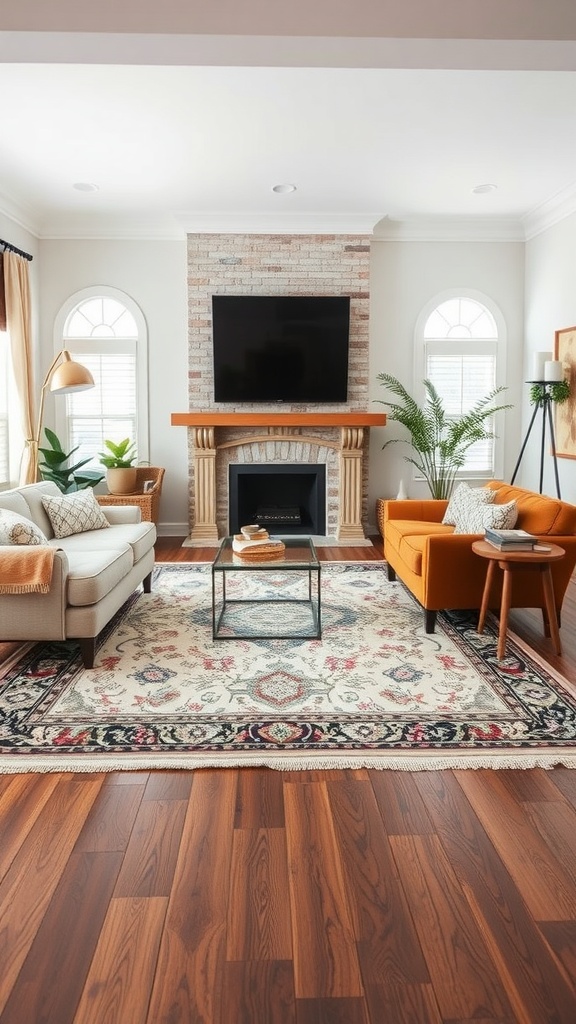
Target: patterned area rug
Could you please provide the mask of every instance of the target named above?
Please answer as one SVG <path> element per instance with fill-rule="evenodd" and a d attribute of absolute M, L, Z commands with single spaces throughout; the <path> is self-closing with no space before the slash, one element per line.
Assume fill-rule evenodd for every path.
<path fill-rule="evenodd" d="M 156 566 L 152 594 L 135 593 L 103 633 L 94 670 L 83 669 L 74 643 L 38 643 L 22 653 L 0 674 L 0 771 L 72 771 L 265 764 L 273 768 L 371 767 L 413 770 L 452 767 L 576 767 L 576 692 L 512 635 L 504 662 L 497 661 L 494 623 L 482 637 L 476 631 L 473 613 L 440 614 L 435 635 L 424 633 L 423 613 L 400 583 L 388 583 L 383 563 L 324 563 L 322 570 L 322 638 L 278 640 L 273 633 L 307 633 L 307 607 L 296 603 L 307 595 L 308 575 L 274 571 L 231 574 L 228 597 L 234 599 L 224 630 L 253 634 L 253 638 L 212 640 L 211 566 L 174 564 Z"/>

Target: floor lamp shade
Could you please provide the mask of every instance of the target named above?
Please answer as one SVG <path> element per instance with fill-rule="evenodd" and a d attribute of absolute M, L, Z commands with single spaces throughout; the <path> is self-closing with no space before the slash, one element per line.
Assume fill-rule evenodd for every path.
<path fill-rule="evenodd" d="M 94 379 L 89 370 L 81 364 L 72 359 L 67 350 L 63 350 L 60 354 L 63 360 L 61 364 L 54 369 L 49 379 L 50 391 L 56 393 L 70 393 L 85 390 L 94 387 Z"/>
<path fill-rule="evenodd" d="M 73 359 L 67 350 L 63 349 L 56 356 L 47 373 L 42 386 L 36 433 L 32 445 L 32 466 L 34 479 L 38 479 L 38 451 L 41 439 L 45 396 L 47 389 L 56 394 L 63 394 L 77 392 L 93 388 L 95 383 L 92 375 L 88 369 Z"/>

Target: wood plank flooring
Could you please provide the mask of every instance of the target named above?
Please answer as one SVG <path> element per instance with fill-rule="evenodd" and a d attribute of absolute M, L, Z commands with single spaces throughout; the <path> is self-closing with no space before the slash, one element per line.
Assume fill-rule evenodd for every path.
<path fill-rule="evenodd" d="M 361 770 L 281 772 L 254 768 L 193 771 L 0 776 L 0 1024 L 574 1024 L 576 1020 L 576 772 L 567 770 L 402 772 Z M 537 613 L 513 612 L 510 625 L 564 673 L 576 677 L 576 583 L 563 606 L 563 657 L 554 655 Z M 159 539 L 158 560 L 202 561 L 207 551 L 179 547 L 180 540 Z M 372 548 L 321 549 L 322 558 L 379 559 L 379 544 Z"/>

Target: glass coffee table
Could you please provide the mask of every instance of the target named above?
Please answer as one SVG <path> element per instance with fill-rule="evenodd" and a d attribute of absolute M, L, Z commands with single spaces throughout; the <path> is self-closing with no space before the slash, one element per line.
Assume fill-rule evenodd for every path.
<path fill-rule="evenodd" d="M 319 639 L 321 635 L 321 566 L 312 540 L 308 537 L 282 538 L 285 548 L 284 556 L 267 561 L 250 561 L 236 554 L 232 548 L 232 537 L 223 540 L 212 566 L 212 617 L 213 639 Z"/>

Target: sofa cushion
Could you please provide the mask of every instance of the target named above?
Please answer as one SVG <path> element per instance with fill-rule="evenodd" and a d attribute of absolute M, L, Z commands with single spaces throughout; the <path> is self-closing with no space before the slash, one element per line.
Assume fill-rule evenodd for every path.
<path fill-rule="evenodd" d="M 51 544 L 56 545 L 65 551 L 69 557 L 73 557 L 77 552 L 96 551 L 116 548 L 121 550 L 128 546 L 132 553 L 134 563 L 140 560 L 146 553 L 152 549 L 156 540 L 156 529 L 154 524 L 148 521 L 138 523 L 115 525 L 108 530 L 87 532 L 70 536 L 58 541 L 52 539 Z"/>
<path fill-rule="evenodd" d="M 518 517 L 516 526 L 538 536 L 547 535 L 568 536 L 576 533 L 576 506 L 562 500 L 546 496 L 499 481 L 491 481 L 487 486 L 495 491 L 495 503 L 501 504 L 512 500 L 516 501 L 518 508 Z"/>
<path fill-rule="evenodd" d="M 456 488 L 451 497 L 442 521 L 445 524 L 456 526 L 459 518 L 470 510 L 493 503 L 495 496 L 493 491 L 483 487 L 478 487 L 472 488 L 465 482 L 461 482 Z"/>
<path fill-rule="evenodd" d="M 92 490 L 83 490 L 69 495 L 51 496 L 42 496 L 42 503 L 50 519 L 55 537 L 59 539 L 91 530 L 108 529 L 110 525 L 97 502 Z"/>
<path fill-rule="evenodd" d="M 128 544 L 122 548 L 110 549 L 100 549 L 96 551 L 79 551 L 69 558 L 69 570 L 67 580 L 67 605 L 85 607 L 99 602 L 130 572 L 133 562 L 132 552 Z"/>
<path fill-rule="evenodd" d="M 9 510 L 0 508 L 0 545 L 47 545 L 48 539 L 31 519 Z"/>
<path fill-rule="evenodd" d="M 458 513 L 454 532 L 458 534 L 482 534 L 486 528 L 501 529 L 513 529 L 518 517 L 518 508 L 515 501 L 511 501 L 505 504 L 491 505 L 474 505 L 469 508 Z"/>
<path fill-rule="evenodd" d="M 402 559 L 407 561 L 414 572 L 421 575 L 421 553 L 423 545 L 427 537 L 433 535 L 449 535 L 454 533 L 454 527 L 445 524 L 413 520 L 388 520 L 386 527 L 386 534 L 385 543 L 398 553 Z M 409 548 L 405 548 L 405 543 L 409 544 Z"/>

